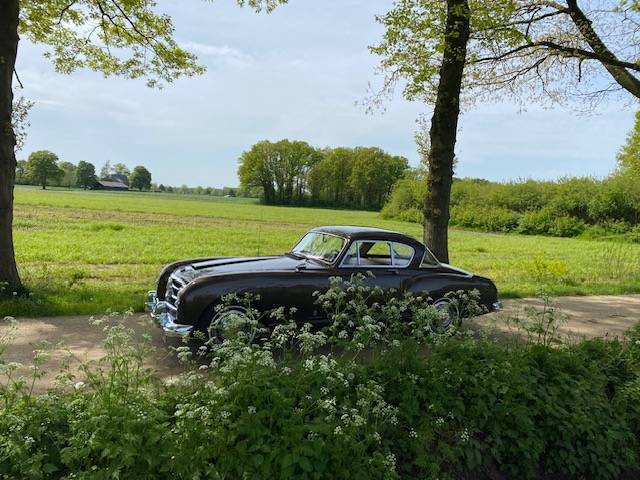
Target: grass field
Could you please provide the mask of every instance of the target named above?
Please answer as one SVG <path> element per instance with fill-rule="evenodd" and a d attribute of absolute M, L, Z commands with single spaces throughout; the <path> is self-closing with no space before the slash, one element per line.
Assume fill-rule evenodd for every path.
<path fill-rule="evenodd" d="M 145 292 L 152 287 L 162 265 L 176 259 L 194 256 L 279 254 L 286 251 L 312 226 L 331 224 L 369 225 L 396 230 L 420 237 L 420 227 L 415 224 L 383 220 L 375 212 L 262 206 L 250 200 L 154 194 L 71 191 L 42 191 L 35 188 L 17 187 L 15 194 L 15 236 L 16 252 L 22 277 L 33 292 L 32 298 L 0 300 L 0 315 L 42 315 L 102 313 L 109 309 L 121 311 L 130 307 L 140 310 Z M 451 230 L 451 263 L 495 279 L 502 297 L 533 296 L 542 288 L 554 295 L 640 292 L 640 245 L 584 240 L 512 235 L 503 235 Z"/>

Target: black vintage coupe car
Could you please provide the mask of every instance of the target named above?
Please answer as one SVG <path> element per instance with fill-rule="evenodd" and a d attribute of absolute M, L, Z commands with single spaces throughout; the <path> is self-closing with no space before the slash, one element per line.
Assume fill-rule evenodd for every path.
<path fill-rule="evenodd" d="M 339 276 L 347 279 L 357 272 L 372 272 L 371 281 L 384 289 L 391 289 L 428 296 L 436 306 L 448 309 L 447 292 L 479 290 L 480 302 L 489 311 L 499 309 L 497 289 L 491 280 L 439 262 L 425 246 L 413 238 L 400 233 L 374 228 L 346 226 L 324 226 L 309 231 L 290 252 L 281 256 L 261 257 L 217 257 L 179 261 L 166 266 L 158 279 L 157 290 L 149 292 L 146 305 L 152 316 L 167 334 L 184 336 L 196 331 L 208 332 L 210 325 L 220 322 L 225 314 L 244 315 L 243 307 L 215 308 L 224 296 L 231 293 L 243 294 L 250 293 L 259 296 L 259 311 L 266 312 L 281 306 L 297 308 L 296 316 L 302 321 L 320 324 L 324 321 L 322 308 L 315 304 L 314 291 L 327 291 L 330 277 Z"/>

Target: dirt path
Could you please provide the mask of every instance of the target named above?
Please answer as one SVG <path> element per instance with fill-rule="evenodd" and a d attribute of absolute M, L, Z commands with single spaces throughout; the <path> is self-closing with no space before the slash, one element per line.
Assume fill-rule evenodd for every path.
<path fill-rule="evenodd" d="M 43 341 L 49 344 L 49 357 L 44 365 L 45 375 L 36 382 L 35 390 L 41 391 L 51 385 L 62 364 L 68 359 L 71 371 L 77 372 L 80 365 L 87 362 L 95 363 L 106 354 L 103 344 L 106 336 L 102 326 L 92 325 L 88 316 L 65 316 L 33 319 L 20 319 L 12 334 L 14 337 L 6 348 L 2 360 L 6 362 L 17 362 L 26 366 L 32 365 L 34 350 Z M 183 368 L 169 347 L 183 345 L 179 339 L 164 339 L 159 329 L 145 315 L 137 314 L 120 320 L 134 331 L 134 336 L 139 337 L 144 334 L 151 335 L 151 342 L 154 349 L 148 360 L 147 365 L 157 372 L 158 377 L 168 379 L 181 373 Z M 12 329 L 9 323 L 0 319 L 0 339 Z M 25 367 L 18 370 L 19 374 L 28 374 L 29 369 Z"/>
<path fill-rule="evenodd" d="M 578 296 L 558 297 L 553 299 L 552 303 L 566 318 L 566 322 L 561 326 L 560 331 L 579 338 L 590 338 L 599 336 L 618 337 L 623 336 L 624 332 L 640 320 L 640 295 L 631 295 L 609 296 L 600 295 L 598 296 Z M 495 324 L 498 328 L 505 324 L 507 318 L 522 314 L 527 305 L 541 310 L 545 303 L 540 299 L 516 299 L 503 302 L 503 311 L 480 317 L 475 321 L 481 325 Z"/>
<path fill-rule="evenodd" d="M 49 373 L 37 382 L 36 389 L 41 392 L 51 383 L 66 355 L 71 354 L 71 369 L 77 369 L 82 362 L 96 361 L 106 353 L 103 347 L 104 333 L 102 328 L 91 325 L 87 316 L 75 316 L 32 319 L 20 319 L 17 326 L 16 337 L 7 348 L 3 357 L 4 362 L 18 362 L 29 366 L 32 361 L 34 348 L 39 342 L 46 341 L 53 345 L 61 344 L 52 348 L 51 355 L 44 367 Z M 568 318 L 562 330 L 580 337 L 608 336 L 613 337 L 620 336 L 635 323 L 640 321 L 640 295 L 617 296 L 561 297 L 553 301 Z M 155 351 L 149 356 L 148 366 L 157 371 L 157 375 L 162 378 L 170 378 L 180 373 L 183 369 L 168 346 L 179 346 L 181 341 L 174 339 L 163 339 L 159 329 L 155 327 L 147 317 L 140 315 L 126 318 L 125 323 L 134 330 L 137 335 L 150 334 Z M 505 300 L 503 311 L 481 317 L 473 322 L 482 325 L 504 325 L 506 318 L 522 311 L 525 306 L 541 307 L 543 301 L 536 299 Z M 9 331 L 8 323 L 0 320 L 0 338 Z"/>

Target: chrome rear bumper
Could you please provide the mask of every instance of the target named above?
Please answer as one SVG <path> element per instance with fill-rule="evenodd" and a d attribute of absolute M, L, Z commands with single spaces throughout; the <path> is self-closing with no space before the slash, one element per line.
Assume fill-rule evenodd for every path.
<path fill-rule="evenodd" d="M 175 323 L 175 318 L 169 311 L 166 302 L 158 300 L 156 291 L 149 291 L 147 295 L 147 300 L 145 303 L 145 310 L 150 313 L 151 317 L 155 322 L 163 331 L 166 336 L 185 337 L 191 333 L 194 327 L 191 325 L 184 325 Z"/>

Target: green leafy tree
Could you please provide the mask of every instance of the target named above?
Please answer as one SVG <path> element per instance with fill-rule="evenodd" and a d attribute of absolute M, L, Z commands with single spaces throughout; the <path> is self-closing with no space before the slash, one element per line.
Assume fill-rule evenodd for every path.
<path fill-rule="evenodd" d="M 110 179 L 110 175 L 113 173 L 113 169 L 109 160 L 107 160 L 102 167 L 100 171 L 100 180 L 108 180 Z"/>
<path fill-rule="evenodd" d="M 16 180 L 15 180 L 17 184 L 28 184 L 29 180 L 27 172 L 27 160 L 21 160 L 17 161 L 16 170 Z"/>
<path fill-rule="evenodd" d="M 51 182 L 61 179 L 65 173 L 57 164 L 58 160 L 57 155 L 49 151 L 43 150 L 31 153 L 27 161 L 27 174 L 34 184 L 42 185 L 42 189 L 46 189 L 46 186 Z"/>
<path fill-rule="evenodd" d="M 121 163 L 116 163 L 112 168 L 112 173 L 122 175 L 124 175 L 128 177 L 131 173 L 127 166 L 125 164 Z"/>
<path fill-rule="evenodd" d="M 71 188 L 77 185 L 77 166 L 70 162 L 60 162 L 58 166 L 63 172 L 62 176 L 59 180 L 59 185 L 64 187 Z"/>
<path fill-rule="evenodd" d="M 391 10 L 378 18 L 386 30 L 382 41 L 370 49 L 382 58 L 381 67 L 386 73 L 382 94 L 389 92 L 402 81 L 404 97 L 433 106 L 424 156 L 427 170 L 424 206 L 424 239 L 440 260 L 448 261 L 448 228 L 458 120 L 462 99 L 502 98 L 506 95 L 558 102 L 577 97 L 595 102 L 614 88 L 601 88 L 605 80 L 613 80 L 618 88 L 640 98 L 640 82 L 635 76 L 640 72 L 638 36 L 640 29 L 637 0 L 588 5 L 590 10 L 581 9 L 576 0 L 557 1 L 516 0 L 397 0 Z M 372 105 L 381 102 L 385 95 L 373 95 Z"/>
<path fill-rule="evenodd" d="M 403 175 L 408 166 L 408 162 L 406 158 L 391 155 L 378 148 L 349 148 L 339 147 L 324 152 L 322 160 L 314 165 L 310 173 L 309 184 L 313 200 L 319 203 L 368 209 L 380 209 L 390 192 L 393 186 Z"/>
<path fill-rule="evenodd" d="M 13 220 L 13 190 L 16 169 L 15 146 L 21 141 L 20 130 L 15 130 L 13 83 L 20 36 L 49 48 L 47 54 L 57 72 L 68 74 L 80 68 L 86 68 L 102 72 L 106 76 L 120 76 L 126 78 L 146 78 L 148 86 L 159 86 L 182 76 L 193 76 L 203 72 L 205 68 L 197 64 L 195 56 L 179 47 L 173 37 L 173 26 L 170 16 L 157 12 L 155 1 L 141 0 L 1 0 L 0 5 L 0 281 L 14 287 L 21 286 L 15 259 L 12 228 Z M 236 0 L 239 5 L 247 5 L 257 10 L 269 11 L 285 0 Z"/>
<path fill-rule="evenodd" d="M 30 125 L 28 121 L 28 115 L 30 110 L 35 103 L 23 97 L 18 97 L 13 100 L 12 111 L 12 127 L 14 131 L 15 139 L 15 150 L 18 151 L 22 149 L 25 143 L 27 135 L 27 129 Z"/>
<path fill-rule="evenodd" d="M 133 170 L 130 177 L 130 184 L 131 188 L 137 189 L 140 191 L 145 190 L 149 190 L 151 187 L 151 173 L 143 166 L 136 166 Z"/>
<path fill-rule="evenodd" d="M 77 168 L 77 182 L 78 186 L 86 189 L 92 186 L 96 180 L 95 167 L 94 165 L 88 162 L 84 161 L 79 161 Z"/>
<path fill-rule="evenodd" d="M 628 134 L 625 145 L 620 150 L 617 157 L 620 172 L 624 174 L 630 174 L 640 179 L 640 112 L 637 112 L 635 116 L 635 121 L 632 131 Z"/>
<path fill-rule="evenodd" d="M 241 184 L 244 188 L 261 187 L 263 192 L 264 203 L 271 204 L 292 205 L 302 203 L 308 190 L 308 181 L 309 173 L 314 165 L 321 159 L 321 152 L 302 141 L 290 141 L 285 139 L 278 142 L 263 141 L 256 144 L 248 151 L 242 154 L 238 171 Z"/>
<path fill-rule="evenodd" d="M 391 155 L 378 148 L 357 148 L 355 152 L 355 156 L 349 182 L 357 206 L 361 208 L 374 209 L 380 209 L 390 193 L 395 182 L 401 178 L 408 167 L 407 158 Z"/>

